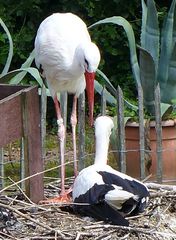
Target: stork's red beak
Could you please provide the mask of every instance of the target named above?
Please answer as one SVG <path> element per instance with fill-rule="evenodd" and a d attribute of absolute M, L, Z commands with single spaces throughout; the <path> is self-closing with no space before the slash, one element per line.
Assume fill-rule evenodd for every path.
<path fill-rule="evenodd" d="M 95 73 L 93 72 L 94 73 L 90 73 L 86 71 L 85 73 L 86 85 L 87 95 L 88 99 L 89 111 L 89 120 L 91 127 L 93 124 L 93 119 L 94 103 L 94 85 Z"/>

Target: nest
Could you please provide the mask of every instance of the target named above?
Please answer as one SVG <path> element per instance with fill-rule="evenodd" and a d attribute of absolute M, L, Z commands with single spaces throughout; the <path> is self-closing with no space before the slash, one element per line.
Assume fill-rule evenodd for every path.
<path fill-rule="evenodd" d="M 151 195 L 148 207 L 143 214 L 138 215 L 131 217 L 127 217 L 130 223 L 129 227 L 124 227 L 110 224 L 103 222 L 99 222 L 89 217 L 84 217 L 74 214 L 72 210 L 72 204 L 58 204 L 38 205 L 31 202 L 30 200 L 21 189 L 18 193 L 11 191 L 5 195 L 1 195 L 0 200 L 0 239 L 43 240 L 61 240 L 59 239 L 68 240 L 88 240 L 86 239 L 100 240 L 117 239 L 122 240 L 126 239 L 131 240 L 140 239 L 176 239 L 176 186 L 166 185 L 162 185 L 151 183 L 147 183 Z M 56 181 L 45 186 L 45 196 L 50 197 L 56 195 L 60 189 L 58 188 L 59 182 Z M 68 181 L 69 186 L 72 179 Z"/>

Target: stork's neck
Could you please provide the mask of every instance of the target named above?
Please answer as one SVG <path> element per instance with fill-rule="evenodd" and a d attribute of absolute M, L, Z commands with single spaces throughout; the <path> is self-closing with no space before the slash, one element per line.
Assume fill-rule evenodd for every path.
<path fill-rule="evenodd" d="M 95 164 L 99 164 L 102 165 L 107 164 L 107 159 L 109 144 L 109 138 L 106 136 L 96 136 L 96 147 L 95 160 Z"/>

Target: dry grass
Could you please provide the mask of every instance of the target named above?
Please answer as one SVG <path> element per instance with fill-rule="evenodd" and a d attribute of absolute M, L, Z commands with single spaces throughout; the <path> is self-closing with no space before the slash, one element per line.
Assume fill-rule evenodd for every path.
<path fill-rule="evenodd" d="M 8 191 L 1 191 L 0 200 L 0 210 L 4 209 L 8 214 L 8 218 L 5 218 L 0 211 L 0 239 L 37 240 L 58 240 L 62 239 L 73 240 L 106 240 L 110 239 L 129 240 L 140 240 L 147 239 L 152 240 L 159 239 L 172 240 L 176 239 L 176 185 L 175 187 L 150 184 L 149 186 L 151 195 L 148 207 L 143 214 L 129 218 L 130 226 L 128 227 L 121 227 L 102 222 L 97 221 L 88 217 L 82 217 L 73 213 L 72 209 L 72 205 L 38 205 L 31 202 L 27 197 L 22 189 L 14 184 L 13 187 L 7 189 Z M 60 179 L 56 178 L 53 182 L 47 180 L 45 186 L 45 196 L 50 197 L 58 194 L 59 191 Z M 46 162 L 58 158 L 57 146 L 56 146 L 52 139 L 47 150 L 46 157 Z M 20 149 L 15 146 L 10 157 L 7 151 L 6 155 L 6 160 L 14 161 Z M 66 156 L 67 160 L 72 160 L 72 151 L 71 147 L 67 146 L 68 151 Z M 73 178 L 67 178 L 67 188 L 73 183 Z M 93 149 L 87 153 L 93 152 Z M 90 146 L 94 146 L 91 142 Z M 91 156 L 88 160 L 92 158 Z"/>
<path fill-rule="evenodd" d="M 72 209 L 72 205 L 58 205 L 54 204 L 46 205 L 38 205 L 33 203 L 28 199 L 23 191 L 13 192 L 16 190 L 12 188 L 8 195 L 1 195 L 0 200 L 0 207 L 6 209 L 6 211 L 10 211 L 8 221 L 4 221 L 1 214 L 1 218 L 0 233 L 1 239 L 18 239 L 22 240 L 33 239 L 40 240 L 45 239 L 64 239 L 70 240 L 75 239 L 85 240 L 90 239 L 90 240 L 125 239 L 169 239 L 176 239 L 176 187 L 161 185 L 156 185 L 150 184 L 149 186 L 151 195 L 149 205 L 145 212 L 143 214 L 129 218 L 130 226 L 128 227 L 123 227 L 112 225 L 97 221 L 88 217 L 82 217 L 73 213 Z M 50 197 L 56 195 L 60 189 L 59 188 L 60 181 L 58 179 L 57 181 L 50 183 L 45 186 L 45 196 Z M 67 181 L 67 187 L 72 183 L 73 179 L 70 177 Z"/>

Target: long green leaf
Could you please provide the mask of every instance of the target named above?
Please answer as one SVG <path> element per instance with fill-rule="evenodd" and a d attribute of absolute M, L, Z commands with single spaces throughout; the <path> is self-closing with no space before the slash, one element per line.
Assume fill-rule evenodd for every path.
<path fill-rule="evenodd" d="M 142 48 L 139 48 L 140 52 L 140 65 L 141 83 L 144 95 L 144 103 L 146 107 L 150 113 L 154 114 L 155 110 L 154 109 L 154 94 L 157 83 L 156 81 L 155 64 L 153 59 L 149 52 Z"/>
<path fill-rule="evenodd" d="M 34 59 L 35 55 L 34 49 L 30 54 L 26 61 L 22 64 L 20 69 L 29 68 L 31 65 Z M 27 72 L 28 71 L 24 71 L 20 72 L 11 79 L 11 83 L 16 83 L 14 84 L 19 83 L 20 83 L 25 76 L 26 76 Z"/>
<path fill-rule="evenodd" d="M 97 73 L 105 80 L 105 84 L 108 90 L 109 90 L 108 94 L 112 94 L 113 97 L 117 98 L 117 91 L 111 83 L 108 78 L 103 72 L 98 69 L 97 68 Z M 125 98 L 124 101 L 127 107 L 134 110 L 134 111 L 138 111 L 138 107 L 132 104 L 128 101 Z M 101 93 L 103 89 L 103 88 L 102 86 L 100 91 L 99 89 L 99 93 L 101 94 Z M 114 101 L 113 102 L 114 104 Z"/>
<path fill-rule="evenodd" d="M 165 88 L 161 88 L 161 101 L 166 103 L 170 103 L 171 105 L 171 100 L 176 98 L 176 42 L 173 50 L 171 58 L 169 64 L 168 72 L 168 76 L 167 87 Z"/>
<path fill-rule="evenodd" d="M 173 24 L 176 24 L 176 21 L 174 21 L 175 9 L 176 0 L 173 0 L 171 6 L 167 15 L 164 21 L 163 27 L 162 29 L 161 48 L 160 58 L 158 72 L 158 80 L 162 89 L 165 89 L 167 82 L 168 79 L 169 63 L 173 47 Z M 174 28 L 176 29 L 176 25 Z"/>
<path fill-rule="evenodd" d="M 13 55 L 13 42 L 9 31 L 5 24 L 0 17 L 0 23 L 2 27 L 7 35 L 9 42 L 9 47 L 8 56 L 6 62 L 6 63 L 2 72 L 0 75 L 1 76 L 5 75 L 9 70 Z"/>
<path fill-rule="evenodd" d="M 160 34 L 158 21 L 157 12 L 154 0 L 148 0 L 147 3 L 147 8 L 146 27 L 145 31 L 146 30 L 143 37 L 145 38 L 145 45 L 143 46 L 141 45 L 142 47 L 148 51 L 153 58 L 154 62 L 155 62 L 156 70 L 156 72 L 158 67 L 159 51 L 159 46 L 160 48 L 159 42 Z"/>
<path fill-rule="evenodd" d="M 6 83 L 10 82 L 10 84 L 19 84 L 21 80 L 21 79 L 18 80 L 14 82 L 15 81 L 11 81 L 11 80 L 15 75 L 24 71 L 27 72 L 33 76 L 36 81 L 37 81 L 40 86 L 42 86 L 43 82 L 37 69 L 36 68 L 28 67 L 30 68 L 19 69 L 12 71 L 9 72 L 5 75 L 0 78 L 0 83 Z"/>
<path fill-rule="evenodd" d="M 105 93 L 104 91 L 106 101 L 107 101 L 111 104 L 116 105 L 117 101 L 116 102 L 116 98 L 114 98 L 105 88 Z M 95 79 L 94 83 L 95 87 L 94 85 L 96 92 L 97 92 L 101 95 L 103 90 L 103 86 L 97 81 Z"/>
<path fill-rule="evenodd" d="M 168 119 L 168 118 L 172 112 L 173 110 L 173 106 L 169 104 L 165 103 L 161 103 L 160 106 L 161 110 L 161 114 L 162 120 Z"/>
<path fill-rule="evenodd" d="M 172 46 L 174 46 L 176 42 L 176 10 L 174 7 L 174 17 L 173 30 L 173 42 Z M 174 1 L 175 1 L 176 0 L 174 0 Z"/>
<path fill-rule="evenodd" d="M 110 90 L 108 91 L 112 92 L 110 93 L 114 95 L 112 96 L 116 96 L 117 95 L 117 91 L 116 90 L 109 80 L 108 77 L 100 70 L 98 68 L 96 72 L 105 80 L 106 87 Z"/>
<path fill-rule="evenodd" d="M 118 16 L 114 16 L 114 17 L 107 18 L 103 20 L 101 20 L 97 22 L 90 26 L 90 28 L 91 28 L 98 25 L 103 24 L 107 24 L 112 23 L 123 27 L 127 35 L 128 40 L 129 44 L 130 52 L 130 57 L 132 68 L 133 74 L 137 85 L 140 84 L 140 81 L 139 66 L 136 51 L 136 46 L 134 33 L 132 27 L 128 21 L 122 17 Z"/>
<path fill-rule="evenodd" d="M 145 39 L 146 27 L 147 13 L 147 7 L 144 0 L 141 0 L 142 8 L 142 23 L 141 30 L 141 34 L 140 38 L 141 37 L 140 41 L 141 43 L 141 47 L 144 48 L 145 48 Z"/>

